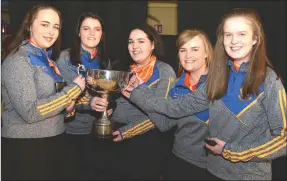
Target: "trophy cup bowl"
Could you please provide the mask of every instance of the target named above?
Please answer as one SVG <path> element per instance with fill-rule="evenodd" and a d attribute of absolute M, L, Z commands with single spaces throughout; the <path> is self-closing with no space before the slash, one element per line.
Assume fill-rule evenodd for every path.
<path fill-rule="evenodd" d="M 114 93 L 117 93 L 121 91 L 121 89 L 128 85 L 129 78 L 130 72 L 120 71 L 109 70 L 91 69 L 86 69 L 86 76 L 92 78 L 92 83 L 86 85 L 89 90 L 92 94 L 96 94 L 101 96 L 102 97 L 106 96 L 108 101 L 109 100 L 109 96 Z M 113 123 L 109 120 L 108 115 L 106 110 L 105 112 L 101 113 L 101 114 L 100 118 L 94 121 L 93 126 L 93 131 L 96 135 L 97 137 L 102 138 L 108 138 L 112 137 L 113 127 Z"/>

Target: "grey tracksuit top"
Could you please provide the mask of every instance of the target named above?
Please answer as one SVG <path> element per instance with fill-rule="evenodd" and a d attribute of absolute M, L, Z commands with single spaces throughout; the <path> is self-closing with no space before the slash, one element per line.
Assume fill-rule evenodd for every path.
<path fill-rule="evenodd" d="M 156 112 L 171 117 L 176 118 L 185 117 L 204 110 L 209 106 L 210 123 L 209 124 L 210 137 L 216 137 L 227 142 L 226 146 L 223 151 L 222 155 L 218 155 L 208 154 L 207 168 L 211 173 L 220 178 L 226 180 L 271 180 L 272 176 L 271 171 L 271 160 L 281 156 L 286 155 L 286 116 L 287 112 L 286 105 L 286 93 L 282 83 L 273 70 L 267 67 L 267 73 L 264 84 L 260 88 L 259 95 L 253 95 L 246 100 L 242 100 L 240 96 L 240 89 L 233 89 L 241 86 L 247 71 L 247 64 L 242 64 L 238 72 L 236 72 L 233 66 L 229 63 L 231 68 L 228 89 L 226 95 L 213 103 L 209 103 L 205 89 L 199 89 L 190 94 L 186 94 L 183 99 L 176 101 L 170 101 L 159 98 L 153 97 L 153 90 L 145 85 L 138 86 L 131 94 L 131 101 L 147 112 Z"/>
<path fill-rule="evenodd" d="M 150 120 L 149 116 L 144 112 L 136 105 L 132 103 L 125 98 L 121 97 L 116 100 L 116 107 L 110 119 L 113 121 L 123 123 L 127 125 L 118 129 L 121 133 L 121 134 L 124 139 L 132 137 L 136 135 L 145 133 L 149 130 L 154 128 L 154 126 Z M 162 81 L 171 77 L 175 78 L 176 76 L 174 71 L 172 67 L 166 63 L 162 62 L 157 59 L 154 67 L 152 76 L 150 78 L 145 84 L 150 87 L 155 87 L 161 89 L 155 93 L 156 96 L 164 98 L 166 94 L 167 85 L 166 82 Z"/>
<path fill-rule="evenodd" d="M 69 134 L 89 134 L 92 130 L 93 125 L 93 121 L 96 120 L 99 115 L 96 111 L 92 110 L 90 106 L 90 102 L 93 99 L 86 88 L 83 93 L 79 96 L 76 102 L 74 109 L 70 114 L 66 114 L 66 119 L 69 119 L 70 121 L 65 123 L 66 131 Z M 63 73 L 62 74 L 63 77 L 68 83 L 73 81 L 77 76 L 77 66 L 72 65 L 70 57 L 70 48 L 62 51 L 57 61 L 60 69 Z M 80 51 L 80 56 L 82 64 L 87 68 L 92 69 L 100 69 L 100 57 L 99 53 L 95 58 L 91 58 L 90 53 L 81 48 Z"/>
<path fill-rule="evenodd" d="M 172 152 L 177 156 L 182 159 L 192 164 L 202 168 L 206 168 L 207 159 L 207 155 L 203 140 L 209 136 L 208 127 L 208 110 L 201 112 L 201 113 L 179 119 L 175 119 L 169 118 L 161 114 L 148 112 L 147 113 L 150 119 L 149 124 L 153 125 L 163 132 L 168 130 L 177 125 L 177 129 L 174 136 L 174 140 Z M 174 99 L 181 99 L 184 94 L 191 92 L 183 83 L 185 78 L 186 73 L 184 73 L 179 79 L 171 78 L 165 80 L 161 80 L 162 83 L 168 85 L 167 87 L 161 87 L 167 90 L 159 90 L 160 87 L 154 88 L 155 91 L 166 91 L 166 95 L 165 99 L 171 101 Z M 200 78 L 197 89 L 203 89 L 202 84 L 206 79 L 207 75 L 204 75 Z M 138 122 L 138 124 L 132 127 L 139 127 L 144 122 Z"/>
<path fill-rule="evenodd" d="M 23 41 L 18 50 L 13 54 L 11 53 L 5 60 L 2 65 L 2 77 L 1 86 L 2 94 L 5 106 L 5 109 L 2 115 L 2 127 L 1 131 L 3 137 L 16 138 L 36 138 L 49 137 L 61 134 L 65 129 L 63 112 L 67 104 L 71 103 L 71 99 L 74 99 L 81 94 L 81 90 L 79 86 L 73 83 L 70 84 L 58 93 L 56 93 L 55 86 L 55 78 L 48 64 L 48 61 L 45 50 L 36 47 L 25 41 Z"/>

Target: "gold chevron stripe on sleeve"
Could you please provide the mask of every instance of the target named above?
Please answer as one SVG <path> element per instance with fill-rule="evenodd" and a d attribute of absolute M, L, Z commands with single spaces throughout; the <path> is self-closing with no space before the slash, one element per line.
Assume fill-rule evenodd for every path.
<path fill-rule="evenodd" d="M 69 96 L 65 94 L 64 97 L 66 98 L 59 100 L 59 98 L 57 102 L 54 101 L 54 104 L 50 104 L 50 106 L 46 106 L 41 108 L 40 110 L 39 108 L 39 111 L 41 115 L 45 115 L 62 107 L 63 106 L 64 106 L 71 101 L 70 97 Z M 69 94 L 74 95 L 75 93 L 73 92 L 79 92 L 79 88 L 76 87 L 75 90 L 73 87 L 72 89 L 74 90 L 68 91 L 70 92 L 66 94 Z"/>
<path fill-rule="evenodd" d="M 67 97 L 63 99 L 57 102 L 56 102 L 48 107 L 47 107 L 40 109 L 39 108 L 40 113 L 42 113 L 46 111 L 55 107 L 58 107 L 60 105 L 65 104 L 69 101 L 71 100 Z"/>
<path fill-rule="evenodd" d="M 70 98 L 72 99 L 76 99 L 81 93 L 81 89 L 77 86 L 75 91 L 67 93 Z"/>
<path fill-rule="evenodd" d="M 54 104 L 49 104 L 51 105 L 47 107 L 47 106 L 44 107 L 40 109 L 39 110 L 41 114 L 44 112 L 51 112 L 47 110 L 55 110 L 64 105 L 68 102 L 72 101 L 71 100 L 68 96 L 67 98 L 67 95 L 63 95 L 66 97 L 64 99 L 60 99 L 60 101 L 58 98 L 58 102 L 55 102 L 54 100 Z M 73 94 L 73 92 L 70 92 L 70 94 Z M 78 90 L 77 89 L 75 90 L 74 91 L 74 92 Z M 52 109 L 54 108 L 56 107 L 56 109 Z"/>
<path fill-rule="evenodd" d="M 128 132 L 130 132 L 140 127 L 145 124 L 146 124 L 151 120 L 146 120 L 142 122 L 131 128 L 127 130 L 123 133 L 121 134 L 124 134 Z"/>
<path fill-rule="evenodd" d="M 238 118 L 245 112 L 253 105 L 254 105 L 263 94 L 265 92 L 263 92 L 259 94 L 257 98 L 242 110 L 236 117 Z"/>
<path fill-rule="evenodd" d="M 230 158 L 234 160 L 248 160 L 256 156 L 260 158 L 266 157 L 267 156 L 279 150 L 284 147 L 283 145 L 287 146 L 286 145 L 286 116 L 285 114 L 286 110 L 286 106 L 285 109 L 283 103 L 286 96 L 286 95 L 283 89 L 282 89 L 278 91 L 279 103 L 282 116 L 283 126 L 280 136 L 279 136 L 268 142 L 264 144 L 257 147 L 246 150 L 242 152 L 233 152 L 230 150 L 224 150 L 223 155 L 226 158 Z"/>
<path fill-rule="evenodd" d="M 132 133 L 134 133 L 139 130 L 143 128 L 144 128 L 145 125 L 153 124 L 150 120 L 146 120 L 141 123 L 129 129 L 123 133 L 122 132 L 123 137 L 126 137 L 128 135 L 132 135 Z"/>
<path fill-rule="evenodd" d="M 241 155 L 230 153 L 229 155 L 227 154 L 225 158 L 230 158 L 232 161 L 235 160 L 247 161 L 255 157 L 263 158 L 262 154 L 263 155 L 267 156 L 273 153 L 277 150 L 278 150 L 277 148 L 282 146 L 285 142 L 286 144 L 286 137 L 284 140 L 281 136 L 280 138 L 282 138 L 279 140 L 274 144 L 259 151 L 250 153 L 251 154 L 245 155 Z"/>
<path fill-rule="evenodd" d="M 151 125 L 147 125 L 137 132 L 133 132 L 133 133 L 130 132 L 123 135 L 123 137 L 124 139 L 133 137 L 142 133 L 145 132 L 145 131 L 151 129 L 149 128 L 154 128 L 154 125 L 150 124 Z"/>
<path fill-rule="evenodd" d="M 58 106 L 57 107 L 53 107 L 50 109 L 44 112 L 41 112 L 41 115 L 45 115 L 58 109 L 61 108 L 61 107 L 66 105 L 68 101 L 69 103 L 70 101 L 70 100 L 69 98 L 66 102 L 62 102 L 62 104 L 58 104 Z"/>
<path fill-rule="evenodd" d="M 281 134 L 282 138 L 284 135 L 286 138 L 286 130 L 287 132 L 286 127 L 286 117 L 285 113 L 286 111 L 286 107 L 285 105 L 285 109 L 283 104 L 285 92 L 281 90 L 279 90 L 279 103 L 281 111 L 281 113 L 283 120 L 283 129 L 281 130 Z"/>
<path fill-rule="evenodd" d="M 149 129 L 155 127 L 153 123 L 151 122 L 150 122 L 146 124 L 141 127 L 138 128 L 132 131 L 130 131 L 126 134 L 124 134 L 124 135 L 129 137 L 139 135 L 139 134 L 144 132 Z"/>
<path fill-rule="evenodd" d="M 64 95 L 56 99 L 51 101 L 51 102 L 46 103 L 42 105 L 37 106 L 37 109 L 39 109 L 52 105 L 50 104 L 54 104 L 54 103 L 59 101 L 60 100 L 67 97 L 65 96 L 67 95 Z M 74 87 L 68 91 L 66 92 L 69 93 L 73 91 L 76 90 L 76 87 Z"/>
<path fill-rule="evenodd" d="M 286 108 L 286 94 L 285 89 L 282 89 L 283 100 L 284 102 L 285 110 Z"/>
<path fill-rule="evenodd" d="M 166 91 L 165 98 L 166 100 L 168 98 L 168 94 L 170 89 L 171 83 L 176 79 L 172 77 L 169 77 L 169 79 L 168 86 Z"/>
<path fill-rule="evenodd" d="M 152 87 L 154 85 L 158 82 L 159 82 L 160 79 L 156 79 L 155 81 L 148 85 L 148 87 Z"/>

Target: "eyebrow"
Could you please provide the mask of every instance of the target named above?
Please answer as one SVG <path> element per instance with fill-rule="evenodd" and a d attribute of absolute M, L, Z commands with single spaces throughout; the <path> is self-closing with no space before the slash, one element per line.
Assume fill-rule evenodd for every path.
<path fill-rule="evenodd" d="M 139 39 L 135 39 L 138 40 L 146 40 L 143 38 L 137 38 Z M 130 38 L 129 38 L 129 40 L 134 40 Z"/>
<path fill-rule="evenodd" d="M 187 47 L 190 48 L 201 48 L 198 46 L 193 46 L 191 47 Z M 182 47 L 179 49 L 188 49 L 183 47 Z"/>
<path fill-rule="evenodd" d="M 243 32 L 246 33 L 248 31 L 243 30 L 241 31 L 237 31 L 241 33 Z M 230 32 L 224 32 L 224 34 L 227 33 L 232 33 Z"/>
<path fill-rule="evenodd" d="M 40 21 L 48 24 L 52 24 L 50 22 L 46 21 Z M 58 26 L 60 25 L 58 24 L 54 24 Z"/>
<path fill-rule="evenodd" d="M 102 27 L 98 26 L 94 27 L 95 28 L 101 28 L 102 30 Z M 89 26 L 84 26 L 84 25 L 81 27 L 91 27 Z"/>

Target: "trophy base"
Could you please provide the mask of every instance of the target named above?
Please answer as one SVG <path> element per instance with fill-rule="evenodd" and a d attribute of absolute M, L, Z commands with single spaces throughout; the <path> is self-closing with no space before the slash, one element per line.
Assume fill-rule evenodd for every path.
<path fill-rule="evenodd" d="M 112 131 L 113 133 L 113 126 L 111 122 L 109 124 L 98 122 L 96 121 L 94 124 L 94 132 L 97 138 L 104 139 L 108 139 L 113 138 Z"/>

